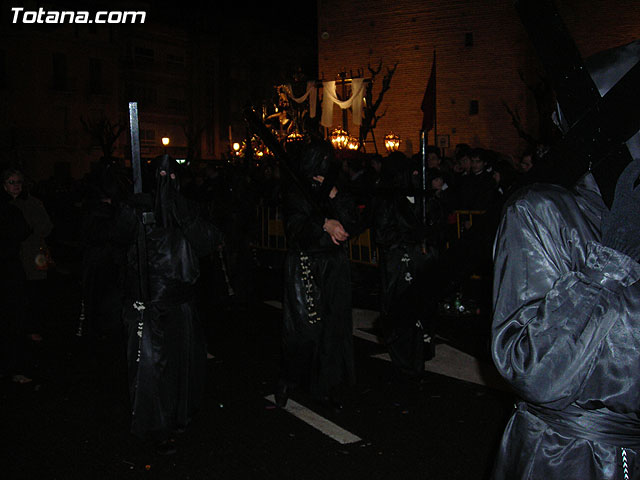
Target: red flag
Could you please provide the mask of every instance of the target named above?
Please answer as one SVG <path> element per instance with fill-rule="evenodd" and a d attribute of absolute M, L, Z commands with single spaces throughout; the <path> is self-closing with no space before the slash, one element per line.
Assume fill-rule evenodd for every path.
<path fill-rule="evenodd" d="M 436 98 L 436 54 L 434 49 L 433 62 L 430 75 L 421 105 L 421 109 L 423 113 L 422 131 L 428 131 L 434 128 L 435 120 Z"/>

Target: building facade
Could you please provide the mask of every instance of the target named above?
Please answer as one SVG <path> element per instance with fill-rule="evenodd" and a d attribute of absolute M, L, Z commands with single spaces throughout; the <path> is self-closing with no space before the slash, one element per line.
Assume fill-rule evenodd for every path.
<path fill-rule="evenodd" d="M 112 155 L 128 163 L 131 156 L 128 123 L 128 101 L 138 101 L 142 157 L 151 158 L 166 151 L 177 158 L 221 159 L 229 153 L 231 142 L 242 142 L 248 134 L 241 110 L 250 103 L 258 108 L 271 103 L 276 95 L 274 86 L 284 82 L 300 68 L 311 75 L 316 75 L 315 24 L 315 3 L 306 4 L 301 8 L 278 9 L 266 4 L 254 4 L 250 8 L 240 2 L 145 2 L 97 1 L 79 8 L 62 1 L 20 2 L 25 11 L 102 10 L 131 10 L 147 12 L 144 24 L 72 24 L 12 23 L 12 2 L 0 0 L 0 163 L 18 162 L 35 181 L 51 177 L 81 178 L 105 152 L 99 133 L 122 131 L 113 145 Z M 167 148 L 160 143 L 164 136 L 171 140 Z"/>
<path fill-rule="evenodd" d="M 392 131 L 402 138 L 401 150 L 410 155 L 418 152 L 422 119 L 421 104 L 436 52 L 436 132 L 446 155 L 452 155 L 455 144 L 464 143 L 516 156 L 527 145 L 514 126 L 509 110 L 519 117 L 523 129 L 535 137 L 542 136 L 540 116 L 549 114 L 536 100 L 534 90 L 539 89 L 544 76 L 536 54 L 511 0 L 396 0 L 392 2 L 381 0 L 318 0 L 318 69 L 325 80 L 337 80 L 341 72 L 362 71 L 368 77 L 368 67 L 383 63 L 383 71 L 374 81 L 374 100 L 381 87 L 381 78 L 385 67 L 398 66 L 378 113 L 387 112 L 379 121 L 375 133 L 378 150 L 384 152 L 383 136 Z M 640 3 L 632 0 L 557 0 L 557 8 L 583 56 L 640 38 Z M 343 124 L 341 112 L 336 108 L 334 112 L 334 126 Z M 435 142 L 433 129 L 427 138 L 432 146 Z M 355 129 L 349 116 L 350 133 Z"/>
<path fill-rule="evenodd" d="M 138 101 L 141 154 L 143 158 L 151 158 L 166 151 L 177 158 L 195 157 L 206 160 L 220 157 L 222 150 L 217 103 L 219 92 L 219 48 L 214 36 L 192 32 L 180 27 L 147 19 L 144 24 L 64 24 L 12 23 L 9 18 L 12 4 L 2 0 L 3 27 L 0 36 L 0 162 L 19 164 L 32 179 L 40 180 L 52 177 L 79 178 L 89 171 L 92 163 L 109 154 L 129 164 L 131 158 L 128 109 L 128 102 Z M 171 139 L 167 148 L 162 143 L 162 136 Z M 120 133 L 114 141 L 109 139 L 109 134 Z M 37 11 L 40 4 L 24 7 Z M 54 5 L 46 6 L 47 10 L 61 10 Z M 146 3 L 137 8 L 144 11 Z"/>

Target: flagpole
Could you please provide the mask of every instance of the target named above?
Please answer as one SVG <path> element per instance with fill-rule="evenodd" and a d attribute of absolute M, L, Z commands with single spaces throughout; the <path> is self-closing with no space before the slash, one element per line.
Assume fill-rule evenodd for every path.
<path fill-rule="evenodd" d="M 422 180 L 420 200 L 421 209 L 422 225 L 425 226 L 426 224 L 426 191 L 427 187 L 426 183 L 426 151 L 428 143 L 428 131 L 421 128 L 420 135 L 420 148 L 421 170 L 421 174 Z"/>
<path fill-rule="evenodd" d="M 421 197 L 422 215 L 423 226 L 426 227 L 427 221 L 426 202 L 427 180 L 426 176 L 427 164 L 427 156 L 428 134 L 429 130 L 434 129 L 434 145 L 436 145 L 437 134 L 435 127 L 435 97 L 436 55 L 436 51 L 434 47 L 433 61 L 429 78 L 421 106 L 423 116 L 422 127 L 420 133 L 420 149 L 422 164 L 422 193 Z"/>
<path fill-rule="evenodd" d="M 434 86 L 434 91 L 433 114 L 434 136 L 434 144 L 438 149 L 437 140 L 437 110 L 436 106 L 437 102 L 436 75 L 433 76 Z M 433 61 L 433 65 L 437 64 L 436 63 L 436 51 L 434 47 Z"/>

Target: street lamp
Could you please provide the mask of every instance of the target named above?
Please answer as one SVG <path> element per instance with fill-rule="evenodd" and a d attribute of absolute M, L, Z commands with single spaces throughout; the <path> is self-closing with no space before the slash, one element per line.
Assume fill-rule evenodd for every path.
<path fill-rule="evenodd" d="M 168 146 L 170 142 L 170 138 L 168 137 L 162 137 L 162 144 L 166 147 Z"/>
<path fill-rule="evenodd" d="M 340 150 L 346 148 L 348 144 L 349 140 L 349 136 L 346 131 L 339 127 L 338 129 L 333 130 L 329 138 L 334 148 Z"/>
<path fill-rule="evenodd" d="M 389 154 L 393 152 L 398 151 L 401 141 L 399 136 L 391 132 L 384 137 L 384 144 L 386 149 Z"/>
<path fill-rule="evenodd" d="M 289 134 L 286 139 L 285 142 L 288 144 L 304 141 L 304 136 L 301 134 L 297 132 L 292 132 L 294 133 Z"/>
<path fill-rule="evenodd" d="M 347 149 L 352 150 L 358 150 L 360 146 L 359 141 L 359 139 L 353 136 L 349 136 L 347 144 Z"/>

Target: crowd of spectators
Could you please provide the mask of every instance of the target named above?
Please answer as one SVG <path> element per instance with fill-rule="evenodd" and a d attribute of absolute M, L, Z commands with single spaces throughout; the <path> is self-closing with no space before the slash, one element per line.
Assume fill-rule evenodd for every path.
<path fill-rule="evenodd" d="M 452 289 L 459 288 L 461 280 L 475 274 L 490 275 L 493 237 L 505 199 L 518 188 L 536 180 L 536 151 L 530 148 L 515 158 L 490 150 L 459 144 L 451 156 L 443 156 L 439 148 L 429 147 L 426 156 L 426 198 L 419 191 L 407 192 L 407 196 L 415 195 L 426 207 L 425 221 L 429 238 L 441 253 L 440 275 L 445 275 L 446 284 Z M 225 296 L 231 286 L 238 304 L 248 303 L 255 294 L 256 243 L 261 227 L 258 213 L 259 207 L 280 207 L 282 201 L 281 188 L 287 177 L 284 167 L 271 157 L 248 160 L 242 157 L 231 157 L 222 161 L 201 161 L 183 166 L 181 191 L 185 196 L 198 203 L 206 216 L 222 229 L 226 239 L 224 257 L 211 259 L 203 265 L 203 277 L 218 284 L 220 296 Z M 115 161 L 99 161 L 83 179 L 62 181 L 51 179 L 35 183 L 25 175 L 25 190 L 41 200 L 54 226 L 47 239 L 54 256 L 83 252 L 84 258 L 77 264 L 81 269 L 98 268 L 91 264 L 100 249 L 100 239 L 90 234 L 98 221 L 109 215 L 132 189 L 131 171 Z M 343 161 L 342 188 L 350 190 L 360 208 L 365 208 L 380 191 L 380 179 L 384 164 L 405 161 L 412 165 L 416 172 L 422 172 L 422 157 L 418 154 L 408 157 L 399 151 L 386 155 L 341 151 L 336 156 Z M 217 299 L 209 295 L 205 307 L 216 308 Z M 86 298 L 85 313 L 88 318 L 91 307 L 91 298 Z M 78 327 L 87 333 L 92 325 L 86 323 Z M 119 272 L 110 270 L 109 278 L 118 279 Z M 117 321 L 106 319 L 103 325 L 115 325 Z M 221 272 L 221 262 L 225 262 L 226 273 Z M 109 259 L 122 253 L 109 252 Z M 63 271 L 66 267 L 63 261 L 58 267 Z M 87 272 L 78 271 L 79 278 Z"/>

